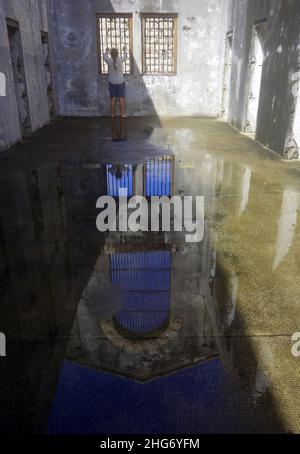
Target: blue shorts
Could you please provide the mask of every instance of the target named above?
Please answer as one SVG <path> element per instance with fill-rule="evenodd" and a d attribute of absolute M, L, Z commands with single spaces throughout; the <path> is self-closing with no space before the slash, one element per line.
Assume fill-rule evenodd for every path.
<path fill-rule="evenodd" d="M 120 84 L 115 84 L 109 83 L 109 87 L 110 95 L 113 99 L 113 97 L 122 98 L 120 97 L 125 97 L 126 87 L 125 82 Z"/>

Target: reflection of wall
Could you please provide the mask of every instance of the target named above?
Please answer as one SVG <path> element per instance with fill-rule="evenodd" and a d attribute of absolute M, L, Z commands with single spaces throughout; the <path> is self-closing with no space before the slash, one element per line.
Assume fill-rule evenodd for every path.
<path fill-rule="evenodd" d="M 2 301 L 2 307 L 6 314 L 10 314 L 11 322 L 2 330 L 8 334 L 33 338 L 38 335 L 46 335 L 55 331 L 57 303 L 62 303 L 61 312 L 68 297 L 68 289 L 67 280 L 69 275 L 68 262 L 65 258 L 66 250 L 66 239 L 65 234 L 66 224 L 63 200 L 58 193 L 61 187 L 58 167 L 54 164 L 46 168 L 42 168 L 13 174 L 1 179 L 1 203 L 2 209 L 1 222 L 3 257 L 8 276 L 10 281 Z M 7 313 L 6 304 L 10 304 L 16 310 Z M 22 323 L 17 323 L 16 318 L 22 319 Z M 54 293 L 55 299 L 51 300 Z"/>
<path fill-rule="evenodd" d="M 95 201 L 100 194 L 105 192 L 104 184 L 105 168 L 94 170 L 77 168 L 73 165 L 69 168 L 61 163 L 54 162 L 32 169 L 27 162 L 26 169 L 1 168 L 0 185 L 0 329 L 7 337 L 7 356 L 1 363 L 0 386 L 0 405 L 2 410 L 0 418 L 1 431 L 29 433 L 44 431 L 58 375 L 64 356 L 68 337 L 79 297 L 93 266 L 103 240 L 95 230 L 96 207 L 94 212 Z"/>
<path fill-rule="evenodd" d="M 68 0 L 62 1 L 52 0 L 52 5 L 55 39 L 55 52 L 58 72 L 56 81 L 59 94 L 59 109 L 61 115 L 78 115 L 87 116 L 109 114 L 109 101 L 107 77 L 98 76 L 98 67 L 96 33 L 96 13 L 120 11 L 134 14 L 134 33 L 133 38 L 135 66 L 133 75 L 127 77 L 128 111 L 130 115 L 147 115 L 156 113 L 160 115 L 208 115 L 215 116 L 219 113 L 221 94 L 219 79 L 219 71 L 223 0 L 172 0 L 156 1 L 146 0 L 104 1 Z M 178 76 L 149 76 L 141 77 L 141 19 L 139 15 L 143 12 L 179 12 L 178 59 Z"/>
<path fill-rule="evenodd" d="M 30 432 L 43 430 L 47 419 L 47 413 L 50 403 L 63 346 L 63 341 L 53 341 L 57 335 L 66 333 L 70 321 L 68 304 L 70 304 L 72 288 L 72 275 L 69 262 L 70 252 L 67 247 L 65 234 L 66 224 L 64 199 L 60 196 L 62 189 L 59 165 L 54 163 L 46 168 L 30 169 L 26 171 L 13 171 L 1 172 L 0 189 L 0 279 L 2 286 L 0 305 L 0 330 L 6 334 L 8 354 L 2 365 L 0 381 L 1 394 L 0 401 L 2 412 L 0 419 L 1 431 L 18 432 Z"/>
<path fill-rule="evenodd" d="M 250 168 L 249 167 L 245 167 L 244 172 L 242 179 L 241 186 L 241 198 L 239 212 L 240 217 L 245 211 L 247 207 L 249 200 L 251 181 L 252 173 Z"/>
<path fill-rule="evenodd" d="M 294 242 L 294 238 L 296 231 L 297 224 L 298 212 L 300 208 L 300 196 L 299 192 L 292 189 L 285 189 L 283 193 L 283 197 L 280 217 L 278 223 L 278 229 L 276 245 L 276 254 L 273 265 L 273 270 L 276 270 L 290 250 Z"/>
<path fill-rule="evenodd" d="M 69 347 L 69 358 L 92 368 L 109 371 L 143 381 L 178 370 L 213 357 L 216 353 L 206 307 L 199 291 L 199 269 L 201 269 L 202 251 L 200 247 L 190 248 L 189 254 L 182 250 L 172 254 L 172 268 L 170 274 L 170 261 L 171 253 L 161 247 L 159 251 L 143 252 L 143 245 L 131 244 L 129 253 L 118 253 L 119 246 L 115 243 L 111 258 L 101 254 L 81 298 L 73 328 L 72 337 Z M 129 291 L 137 292 L 132 299 L 129 295 Z M 110 275 L 112 284 L 108 284 Z M 132 261 L 138 270 L 134 269 Z"/>

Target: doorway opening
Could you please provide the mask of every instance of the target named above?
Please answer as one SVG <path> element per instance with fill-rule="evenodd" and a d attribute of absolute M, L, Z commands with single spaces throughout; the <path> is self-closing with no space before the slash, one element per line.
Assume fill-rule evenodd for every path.
<path fill-rule="evenodd" d="M 23 55 L 19 25 L 19 23 L 11 19 L 7 19 L 7 26 L 11 60 L 15 89 L 15 95 L 16 95 L 20 124 L 22 136 L 27 136 L 31 134 L 32 130 L 29 105 L 27 88 L 25 72 Z"/>
<path fill-rule="evenodd" d="M 50 55 L 49 38 L 47 32 L 41 31 L 41 39 L 43 51 L 43 60 L 45 79 L 47 91 L 49 114 L 50 119 L 55 118 L 55 106 L 53 89 L 52 76 L 52 72 Z"/>
<path fill-rule="evenodd" d="M 300 159 L 300 53 L 298 53 L 298 63 L 297 70 L 292 76 L 292 92 L 294 99 L 294 101 L 291 113 L 291 123 L 288 131 L 285 149 L 284 157 L 287 159 Z"/>
<path fill-rule="evenodd" d="M 225 51 L 224 71 L 223 78 L 222 104 L 221 113 L 221 118 L 227 120 L 228 118 L 229 109 L 230 87 L 231 79 L 232 59 L 233 37 L 233 32 L 228 32 L 226 36 Z"/>
<path fill-rule="evenodd" d="M 249 78 L 247 107 L 245 127 L 245 132 L 252 134 L 256 134 L 257 124 L 257 118 L 259 105 L 261 85 L 264 57 L 267 21 L 263 21 L 255 25 L 253 31 L 250 55 L 249 64 Z"/>

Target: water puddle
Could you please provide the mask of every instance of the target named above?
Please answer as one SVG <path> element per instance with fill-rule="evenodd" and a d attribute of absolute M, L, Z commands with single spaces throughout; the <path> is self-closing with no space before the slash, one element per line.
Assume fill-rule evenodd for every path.
<path fill-rule="evenodd" d="M 249 163 L 236 163 L 195 146 L 195 131 L 185 128 L 181 133 L 153 128 L 135 131 L 136 135 L 113 128 L 113 140 L 106 139 L 97 160 L 95 150 L 91 158 L 50 160 L 37 167 L 15 168 L 1 174 L 1 212 L 0 235 L 1 329 L 7 336 L 8 356 L 1 366 L 2 431 L 65 433 L 197 433 L 271 431 L 280 430 L 280 423 L 271 392 L 272 379 L 266 365 L 274 353 L 265 344 L 264 355 L 259 356 L 249 328 L 255 314 L 242 310 L 240 304 L 252 272 L 244 273 L 246 256 L 239 236 L 248 237 L 241 229 L 256 193 L 255 188 L 263 186 L 257 172 Z M 185 232 L 99 232 L 96 228 L 96 201 L 101 196 L 111 196 L 118 202 L 119 190 L 125 188 L 129 197 L 144 196 L 148 201 L 151 196 L 203 196 L 205 200 L 205 235 L 200 243 L 186 243 Z M 283 193 L 287 200 L 279 212 L 279 225 L 274 225 L 275 252 L 265 274 L 265 284 L 270 285 L 268 278 L 287 256 L 297 234 L 298 192 L 290 188 Z M 263 334 L 258 323 L 253 335 Z M 226 225 L 236 236 L 229 235 Z"/>

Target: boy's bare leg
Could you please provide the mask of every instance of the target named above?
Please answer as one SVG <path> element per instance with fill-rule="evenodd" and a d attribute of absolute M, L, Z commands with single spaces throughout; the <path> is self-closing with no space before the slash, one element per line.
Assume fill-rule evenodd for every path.
<path fill-rule="evenodd" d="M 113 97 L 111 99 L 111 113 L 113 119 L 115 117 L 116 105 L 116 99 L 117 98 Z"/>
<path fill-rule="evenodd" d="M 125 118 L 126 117 L 125 108 L 125 97 L 121 97 L 120 100 L 120 113 L 122 118 Z"/>

